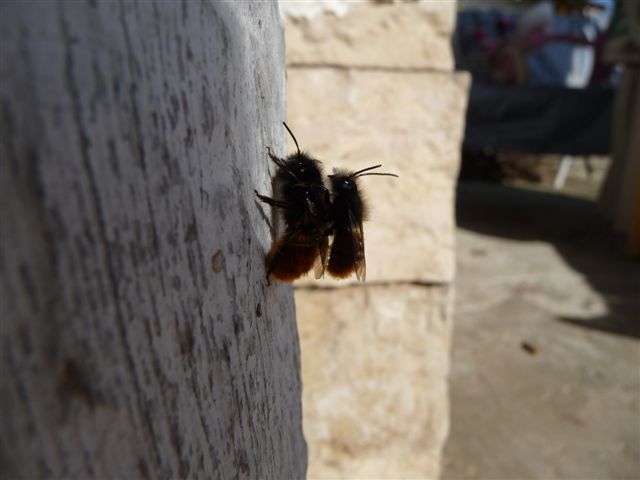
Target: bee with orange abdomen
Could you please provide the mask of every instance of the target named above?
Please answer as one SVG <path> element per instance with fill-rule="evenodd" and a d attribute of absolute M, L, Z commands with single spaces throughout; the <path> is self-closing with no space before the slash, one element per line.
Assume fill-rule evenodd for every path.
<path fill-rule="evenodd" d="M 270 276 L 285 281 L 291 281 L 305 274 L 314 267 L 316 279 L 323 276 L 327 262 L 328 240 L 333 224 L 330 195 L 324 184 L 322 166 L 319 162 L 300 150 L 296 139 L 287 124 L 282 122 L 293 139 L 297 149 L 296 153 L 290 155 L 285 159 L 277 158 L 268 148 L 268 155 L 278 168 L 274 180 L 275 198 L 264 196 L 255 191 L 259 199 L 266 204 L 280 209 L 284 217 L 285 231 L 274 243 L 267 255 L 265 261 L 267 273 L 267 280 Z"/>
<path fill-rule="evenodd" d="M 329 177 L 331 185 L 332 197 L 333 239 L 327 269 L 330 275 L 337 278 L 345 278 L 349 276 L 355 271 L 358 281 L 364 281 L 366 277 L 366 265 L 364 247 L 364 236 L 362 223 L 367 217 L 367 206 L 358 187 L 357 179 L 362 176 L 373 175 L 398 177 L 394 174 L 373 172 L 365 173 L 382 166 L 376 165 L 354 172 L 343 170 L 336 170 Z"/>

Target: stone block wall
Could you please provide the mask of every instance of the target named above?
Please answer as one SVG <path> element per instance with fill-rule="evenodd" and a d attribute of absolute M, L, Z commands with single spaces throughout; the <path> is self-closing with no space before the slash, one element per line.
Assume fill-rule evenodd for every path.
<path fill-rule="evenodd" d="M 358 169 L 381 163 L 381 171 L 397 173 L 401 178 L 365 177 L 360 181 L 371 209 L 371 218 L 364 226 L 367 264 L 367 282 L 303 279 L 297 283 L 295 291 L 302 360 L 304 431 L 309 447 L 309 478 L 436 478 L 439 473 L 441 452 L 449 429 L 447 385 L 452 318 L 453 282 L 455 277 L 454 238 L 454 195 L 469 80 L 466 74 L 454 73 L 450 41 L 455 13 L 455 2 L 359 3 L 337 2 L 304 5 L 281 2 L 286 34 L 288 122 L 302 148 L 323 162 L 328 174 L 332 167 Z"/>
<path fill-rule="evenodd" d="M 286 54 L 289 65 L 338 65 L 348 67 L 382 67 L 403 69 L 418 68 L 450 71 L 453 67 L 453 55 L 449 45 L 455 19 L 455 3 L 448 2 L 418 2 L 387 4 L 376 4 L 372 2 L 326 2 L 327 6 L 318 1 L 315 8 L 296 2 L 283 1 L 281 9 L 287 14 L 286 33 L 287 37 Z"/>

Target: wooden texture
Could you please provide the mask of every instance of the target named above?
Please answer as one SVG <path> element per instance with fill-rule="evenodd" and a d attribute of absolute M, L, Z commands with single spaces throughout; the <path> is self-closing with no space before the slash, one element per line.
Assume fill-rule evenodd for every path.
<path fill-rule="evenodd" d="M 0 8 L 0 342 L 0 478 L 301 478 L 306 471 L 306 450 L 301 427 L 299 348 L 291 287 L 265 284 L 263 259 L 270 242 L 269 215 L 254 199 L 253 189 L 270 190 L 266 145 L 284 154 L 284 44 L 276 4 L 271 2 L 4 2 Z"/>

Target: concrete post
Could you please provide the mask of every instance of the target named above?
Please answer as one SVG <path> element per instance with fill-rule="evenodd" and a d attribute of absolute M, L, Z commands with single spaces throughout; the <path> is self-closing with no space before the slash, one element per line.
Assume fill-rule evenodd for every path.
<path fill-rule="evenodd" d="M 276 4 L 269 2 L 4 2 L 0 8 L 0 343 L 0 478 L 303 478 L 306 470 L 306 449 L 301 428 L 299 350 L 291 287 L 266 284 L 263 257 L 272 240 L 265 213 L 254 199 L 253 188 L 268 192 L 270 177 L 266 146 L 284 150 L 284 42 Z"/>

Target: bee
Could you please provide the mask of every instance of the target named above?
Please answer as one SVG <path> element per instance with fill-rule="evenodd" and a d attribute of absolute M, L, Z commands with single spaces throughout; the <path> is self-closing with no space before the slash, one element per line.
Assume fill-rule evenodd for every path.
<path fill-rule="evenodd" d="M 277 238 L 267 255 L 265 261 L 267 282 L 271 276 L 282 281 L 292 281 L 313 269 L 317 278 L 323 277 L 327 263 L 328 241 L 333 225 L 330 194 L 324 183 L 321 163 L 300 150 L 297 139 L 284 121 L 283 124 L 291 136 L 298 151 L 284 159 L 276 157 L 267 147 L 269 157 L 277 166 L 274 182 L 275 198 L 264 196 L 254 190 L 259 200 L 282 211 L 285 225 L 284 233 Z"/>
<path fill-rule="evenodd" d="M 399 177 L 391 173 L 369 172 L 382 166 L 376 165 L 354 172 L 339 169 L 329 176 L 332 194 L 333 239 L 327 269 L 330 275 L 340 279 L 348 277 L 355 271 L 358 281 L 364 281 L 366 277 L 366 265 L 364 247 L 363 221 L 367 219 L 368 213 L 368 208 L 358 187 L 358 178 L 363 176 L 372 175 Z"/>

